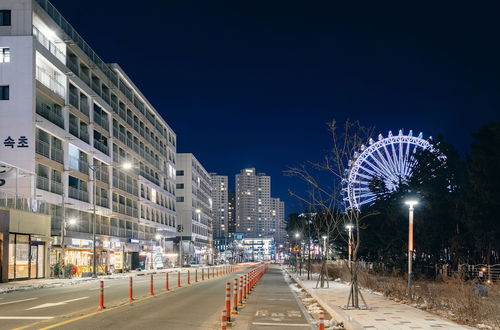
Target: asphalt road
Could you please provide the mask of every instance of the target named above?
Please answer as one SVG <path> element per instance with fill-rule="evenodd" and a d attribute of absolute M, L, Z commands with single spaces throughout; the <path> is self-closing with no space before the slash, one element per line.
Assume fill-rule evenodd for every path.
<path fill-rule="evenodd" d="M 182 315 L 188 315 L 187 319 L 195 320 L 199 323 L 199 318 L 194 319 L 187 314 L 196 307 L 198 312 L 208 320 L 212 318 L 212 308 L 214 313 L 212 321 L 217 322 L 216 310 L 220 310 L 224 303 L 224 287 L 227 280 L 234 277 L 231 274 L 208 279 L 205 267 L 205 280 L 201 282 L 201 271 L 197 270 L 199 283 L 195 283 L 194 269 L 190 270 L 191 285 L 187 287 L 187 273 L 181 273 L 182 288 L 177 288 L 177 273 L 169 273 L 169 280 L 170 292 L 165 291 L 166 277 L 164 273 L 153 275 L 155 296 L 149 296 L 150 276 L 133 276 L 134 297 L 136 301 L 128 303 L 129 278 L 108 279 L 104 280 L 105 302 L 105 312 L 66 326 L 70 328 L 90 328 L 94 329 L 105 328 L 116 328 L 119 323 L 121 328 L 136 328 L 145 326 L 139 320 L 165 319 L 167 309 L 169 315 L 176 315 L 182 325 Z M 92 281 L 69 286 L 46 288 L 23 291 L 16 291 L 0 295 L 0 329 L 9 329 L 16 328 L 27 329 L 31 328 L 36 329 L 45 327 L 78 317 L 91 315 L 97 311 L 99 290 L 99 281 Z M 161 323 L 154 321 L 152 327 L 161 327 Z M 203 314 L 205 304 L 211 307 Z M 114 322 L 106 321 L 109 315 Z M 89 320 L 91 325 L 87 326 Z"/>

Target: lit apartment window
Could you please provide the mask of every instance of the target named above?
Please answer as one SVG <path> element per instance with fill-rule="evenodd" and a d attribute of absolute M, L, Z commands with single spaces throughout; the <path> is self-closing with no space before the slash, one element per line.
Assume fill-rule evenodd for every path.
<path fill-rule="evenodd" d="M 9 86 L 0 86 L 0 100 L 9 100 Z"/>
<path fill-rule="evenodd" d="M 11 24 L 11 10 L 0 10 L 0 26 L 10 26 Z"/>
<path fill-rule="evenodd" d="M 10 48 L 6 47 L 0 47 L 0 63 L 6 63 L 10 62 Z"/>

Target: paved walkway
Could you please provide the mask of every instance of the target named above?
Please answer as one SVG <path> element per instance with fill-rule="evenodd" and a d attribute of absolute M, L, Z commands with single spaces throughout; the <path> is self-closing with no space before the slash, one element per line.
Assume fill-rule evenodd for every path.
<path fill-rule="evenodd" d="M 298 329 L 311 329 L 311 326 L 306 317 L 305 313 L 285 279 L 279 266 L 272 265 L 258 283 L 240 313 L 234 317 L 234 325 L 231 329 L 243 330 L 250 329 L 254 330 L 259 329 L 264 329 L 269 330 L 273 329 L 280 330 L 289 328 Z"/>
<path fill-rule="evenodd" d="M 346 329 L 453 329 L 473 329 L 469 327 L 460 325 L 430 313 L 404 304 L 398 303 L 381 295 L 368 292 L 369 291 L 363 290 L 362 294 L 368 305 L 369 309 L 359 310 L 346 310 L 345 307 L 348 299 L 349 291 L 349 285 L 333 281 L 329 282 L 331 288 L 320 289 L 316 289 L 316 274 L 313 280 L 307 280 L 307 275 L 301 275 L 300 280 L 296 274 L 291 275 L 312 296 L 317 299 L 318 303 L 326 310 L 338 321 L 344 322 Z"/>

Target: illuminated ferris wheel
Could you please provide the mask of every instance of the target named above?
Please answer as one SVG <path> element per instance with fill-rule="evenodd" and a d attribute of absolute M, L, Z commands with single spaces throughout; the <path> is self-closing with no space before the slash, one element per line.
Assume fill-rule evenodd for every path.
<path fill-rule="evenodd" d="M 400 183 L 404 182 L 410 177 L 414 161 L 414 155 L 417 150 L 433 149 L 431 143 L 422 137 L 422 132 L 418 136 L 414 136 L 411 130 L 406 135 L 400 129 L 398 135 L 394 135 L 389 131 L 388 136 L 384 138 L 380 133 L 377 142 L 370 138 L 368 146 L 362 145 L 359 151 L 354 153 L 353 159 L 350 160 L 346 172 L 346 176 L 343 181 L 344 187 L 344 199 L 348 207 L 359 210 L 364 205 L 369 205 L 373 203 L 377 197 L 370 188 L 370 184 L 375 177 L 382 180 L 389 191 L 394 191 Z M 431 136 L 428 140 L 432 140 Z"/>

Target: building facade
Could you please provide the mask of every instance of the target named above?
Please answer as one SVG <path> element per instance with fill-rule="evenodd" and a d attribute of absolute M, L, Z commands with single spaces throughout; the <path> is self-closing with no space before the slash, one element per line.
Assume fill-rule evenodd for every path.
<path fill-rule="evenodd" d="M 97 250 L 97 265 L 100 273 L 125 268 L 151 268 L 161 264 L 165 247 L 160 244 L 162 237 L 174 237 L 176 224 L 175 187 L 176 135 L 118 64 L 106 64 L 51 4 L 45 0 L 6 0 L 1 2 L 0 15 L 0 151 L 0 159 L 10 166 L 31 174 L 0 187 L 6 193 L 15 193 L 44 203 L 44 213 L 51 216 L 52 245 L 49 263 L 54 265 L 60 257 L 60 234 L 68 219 L 74 219 L 76 224 L 67 228 L 67 245 L 65 262 L 77 265 L 79 274 L 90 271 L 94 245 Z"/>
<path fill-rule="evenodd" d="M 228 237 L 228 232 L 229 226 L 228 219 L 229 221 L 228 190 L 228 177 L 214 173 L 210 173 L 212 190 L 212 194 L 213 206 L 212 210 L 213 216 L 213 235 L 214 239 L 223 239 Z"/>
<path fill-rule="evenodd" d="M 241 170 L 236 176 L 236 232 L 244 232 L 248 238 L 271 237 L 277 239 L 280 232 L 280 217 L 284 215 L 284 203 L 278 199 L 271 197 L 271 177 L 261 173 L 257 173 L 254 167 Z"/>
<path fill-rule="evenodd" d="M 230 235 L 236 232 L 236 194 L 234 190 L 230 190 L 229 192 L 228 190 L 228 232 Z"/>
<path fill-rule="evenodd" d="M 193 154 L 187 153 L 177 153 L 176 191 L 177 219 L 178 222 L 177 233 L 179 248 L 179 255 L 180 261 L 184 264 L 193 262 L 198 263 L 213 263 L 212 222 L 213 224 L 212 211 L 213 205 L 211 179 L 209 174 Z"/>
<path fill-rule="evenodd" d="M 274 230 L 275 234 L 273 235 L 276 244 L 282 244 L 286 242 L 286 228 L 284 202 L 277 198 L 271 198 L 271 213 L 272 221 L 274 224 Z"/>

